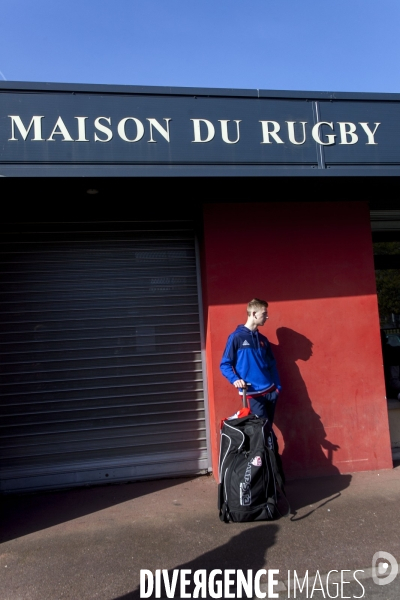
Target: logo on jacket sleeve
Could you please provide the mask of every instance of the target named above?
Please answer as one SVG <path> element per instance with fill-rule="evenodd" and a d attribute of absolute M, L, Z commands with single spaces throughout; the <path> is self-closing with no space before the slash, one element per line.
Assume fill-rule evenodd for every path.
<path fill-rule="evenodd" d="M 260 456 L 255 456 L 251 462 L 252 465 L 258 467 L 262 466 L 262 460 Z"/>

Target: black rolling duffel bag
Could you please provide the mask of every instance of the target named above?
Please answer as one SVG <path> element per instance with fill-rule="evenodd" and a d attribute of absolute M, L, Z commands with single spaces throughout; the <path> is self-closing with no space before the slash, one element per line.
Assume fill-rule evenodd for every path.
<path fill-rule="evenodd" d="M 218 505 L 220 520 L 227 522 L 240 522 L 266 520 L 272 520 L 281 516 L 287 516 L 291 511 L 284 492 L 284 477 L 280 457 L 277 451 L 276 437 L 268 420 L 249 413 L 248 409 L 244 408 L 236 415 L 223 421 L 221 431 L 219 467 Z M 243 405 L 246 401 L 244 393 Z"/>

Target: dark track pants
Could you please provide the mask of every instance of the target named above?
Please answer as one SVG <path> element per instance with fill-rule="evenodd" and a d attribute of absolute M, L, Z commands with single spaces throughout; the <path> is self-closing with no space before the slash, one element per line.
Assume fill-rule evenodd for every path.
<path fill-rule="evenodd" d="M 257 396 L 256 398 L 249 398 L 248 400 L 251 413 L 263 418 L 268 418 L 268 419 L 272 425 L 274 418 L 275 410 L 278 394 L 274 391 L 261 396 Z"/>

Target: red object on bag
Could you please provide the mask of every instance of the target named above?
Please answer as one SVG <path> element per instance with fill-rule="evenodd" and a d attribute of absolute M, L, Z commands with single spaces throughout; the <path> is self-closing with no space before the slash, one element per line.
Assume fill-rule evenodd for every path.
<path fill-rule="evenodd" d="M 249 416 L 250 412 L 250 408 L 246 407 L 247 408 L 243 407 L 233 415 L 229 417 L 227 417 L 221 420 L 220 425 L 220 429 L 222 429 L 222 427 L 225 421 Z"/>
<path fill-rule="evenodd" d="M 242 401 L 243 407 L 236 413 L 230 417 L 225 418 L 221 420 L 220 425 L 220 429 L 222 429 L 223 423 L 227 420 L 235 419 L 249 416 L 250 412 L 250 408 L 249 403 L 247 399 L 247 386 L 251 384 L 246 383 L 243 389 L 242 397 Z"/>

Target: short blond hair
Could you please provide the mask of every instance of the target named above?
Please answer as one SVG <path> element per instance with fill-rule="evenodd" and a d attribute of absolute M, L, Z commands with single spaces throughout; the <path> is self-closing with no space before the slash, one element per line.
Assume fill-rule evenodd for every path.
<path fill-rule="evenodd" d="M 249 317 L 253 311 L 258 311 L 268 307 L 268 303 L 267 301 L 256 298 L 254 298 L 248 303 L 247 308 L 247 313 Z"/>

